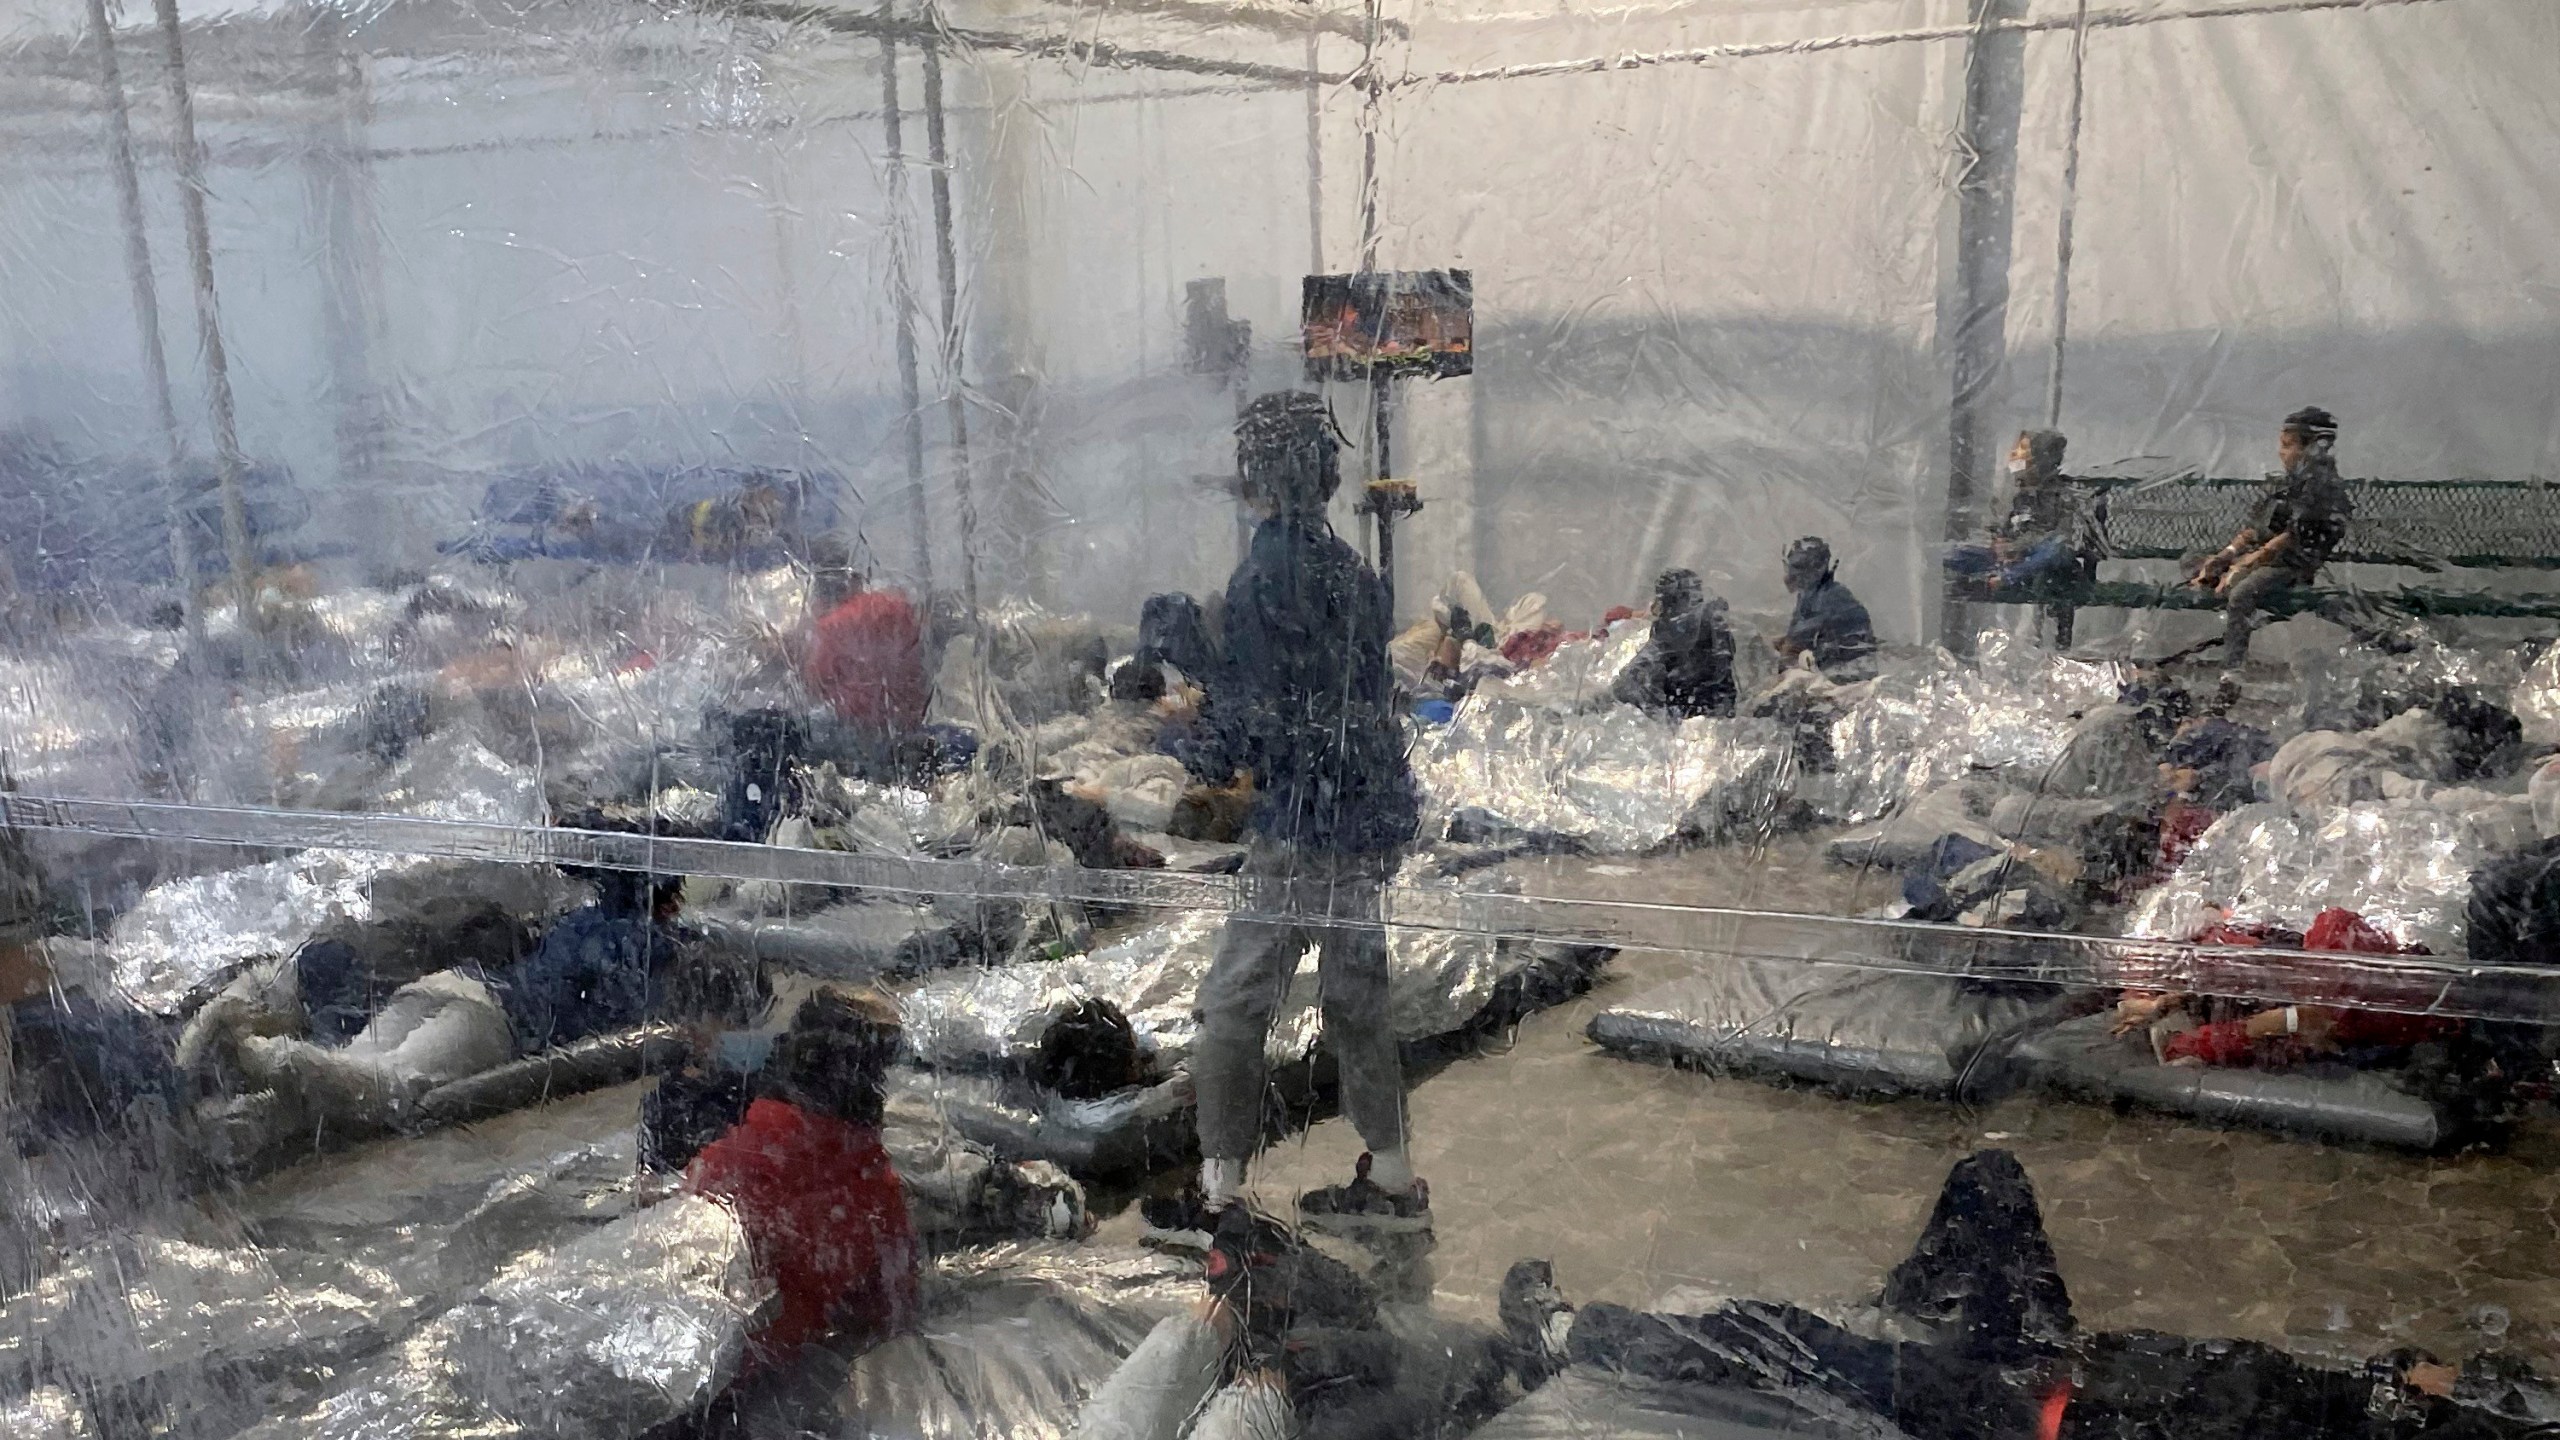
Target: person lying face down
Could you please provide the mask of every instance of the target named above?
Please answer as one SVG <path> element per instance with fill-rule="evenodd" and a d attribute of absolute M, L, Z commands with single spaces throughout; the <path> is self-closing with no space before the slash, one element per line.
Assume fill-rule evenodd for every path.
<path fill-rule="evenodd" d="M 1044 1087 L 1070 1100 L 1095 1100 L 1150 1081 L 1150 1065 L 1127 1014 L 1108 1000 L 1089 997 L 1068 1006 L 1052 1018 L 1043 1031 L 1033 1067 L 1034 1078 Z"/>
<path fill-rule="evenodd" d="M 919 1315 L 918 1274 L 922 1257 L 900 1182 L 881 1140 L 886 1075 L 903 1038 L 894 1010 L 879 996 L 822 990 L 803 1001 L 768 1062 L 756 1098 L 736 1127 L 703 1149 L 686 1172 L 686 1188 L 732 1207 L 747 1235 L 758 1272 L 776 1286 L 780 1308 L 751 1342 L 754 1364 L 771 1365 L 832 1332 L 868 1344 L 910 1323 Z"/>
<path fill-rule="evenodd" d="M 1877 1303 L 1911 1339 L 1881 1339 L 1778 1301 L 1738 1300 L 1699 1315 L 1648 1313 L 1603 1303 L 1574 1309 L 1548 1287 L 1515 1283 L 1545 1275 L 1544 1261 L 1523 1261 L 1504 1288 L 1504 1320 L 1521 1350 L 1544 1353 L 1548 1370 L 1567 1363 L 1658 1382 L 1775 1393 L 1822 1417 L 1872 1416 L 1919 1440 L 2392 1440 L 2420 1436 L 2474 1440 L 2548 1433 L 2506 1412 L 2523 1392 L 2552 1397 L 2551 1386 L 2501 1360 L 2457 1369 L 2416 1351 L 2387 1355 L 2356 1370 L 2315 1365 L 2257 1342 L 2078 1329 L 2029 1178 L 2007 1150 L 1984 1150 L 1956 1163 L 1911 1254 L 1887 1274 Z"/>
<path fill-rule="evenodd" d="M 1676 718 L 1733 715 L 1737 696 L 1733 667 L 1734 644 L 1722 601 L 1709 598 L 1697 573 L 1689 569 L 1665 570 L 1656 580 L 1651 634 L 1646 644 L 1612 688 L 1617 701 Z"/>

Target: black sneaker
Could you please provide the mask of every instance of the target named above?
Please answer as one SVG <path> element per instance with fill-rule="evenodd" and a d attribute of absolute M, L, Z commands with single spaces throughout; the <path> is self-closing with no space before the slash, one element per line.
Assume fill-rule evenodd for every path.
<path fill-rule="evenodd" d="M 1302 1224 L 1319 1232 L 1353 1238 L 1365 1236 L 1427 1235 L 1433 1230 L 1427 1185 L 1419 1179 L 1404 1193 L 1389 1192 L 1370 1179 L 1373 1157 L 1364 1151 L 1357 1163 L 1354 1180 L 1345 1185 L 1329 1187 L 1305 1193 L 1297 1203 Z"/>
<path fill-rule="evenodd" d="M 1212 1242 L 1204 1262 L 1204 1277 L 1211 1295 L 1233 1307 L 1246 1332 L 1271 1340 L 1302 1329 L 1366 1329 L 1378 1323 L 1375 1298 L 1350 1268 L 1304 1243 L 1285 1227 L 1239 1202 L 1217 1210 Z"/>
<path fill-rule="evenodd" d="M 1509 1367 L 1525 1389 L 1535 1389 L 1566 1364 L 1567 1340 L 1576 1312 L 1554 1284 L 1551 1263 L 1540 1258 L 1516 1261 L 1500 1285 L 1498 1309 Z"/>
<path fill-rule="evenodd" d="M 1154 1197 L 1141 1200 L 1139 1207 L 1143 1227 L 1140 1242 L 1152 1248 L 1198 1254 L 1209 1251 L 1220 1213 L 1208 1205 L 1204 1193 L 1194 1184 L 1172 1197 Z"/>

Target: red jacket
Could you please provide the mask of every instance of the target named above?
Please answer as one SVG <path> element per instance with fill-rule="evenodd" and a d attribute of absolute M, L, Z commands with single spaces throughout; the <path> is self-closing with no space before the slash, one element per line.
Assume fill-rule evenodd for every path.
<path fill-rule="evenodd" d="M 754 1342 L 759 1359 L 779 1358 L 835 1329 L 874 1339 L 892 1332 L 916 1315 L 919 1251 L 897 1176 L 876 1132 L 774 1099 L 758 1099 L 740 1123 L 699 1153 L 686 1174 L 689 1190 L 729 1202 L 746 1232 L 759 1271 L 779 1292 L 781 1310 Z"/>
<path fill-rule="evenodd" d="M 2439 1017 L 2347 1008 L 2337 1010 L 2331 1025 L 2331 1040 L 2342 1049 L 2404 1048 L 2457 1032 L 2460 1024 Z M 2164 1047 L 2163 1059 L 2195 1058 L 2210 1066 L 2247 1066 L 2268 1058 L 2290 1059 L 2291 1049 L 2277 1042 L 2260 1042 L 2247 1034 L 2245 1019 L 2209 1023 L 2170 1038 Z M 2299 942 L 2305 950 L 2386 955 L 2425 952 L 2405 948 L 2352 911 L 2334 907 L 2321 912 Z M 2199 938 L 2202 944 L 2280 945 L 2281 937 L 2218 926 Z"/>
<path fill-rule="evenodd" d="M 816 622 L 803 676 L 811 692 L 830 706 L 843 721 L 895 733 L 912 732 L 923 723 L 929 698 L 921 624 L 914 606 L 900 593 L 887 590 L 868 590 L 850 597 Z"/>

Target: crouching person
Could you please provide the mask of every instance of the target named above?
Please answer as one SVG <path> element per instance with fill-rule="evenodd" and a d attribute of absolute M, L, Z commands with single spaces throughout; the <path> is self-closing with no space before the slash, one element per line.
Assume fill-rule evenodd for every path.
<path fill-rule="evenodd" d="M 682 1188 L 729 1209 L 743 1233 L 757 1276 L 774 1291 L 761 1327 L 746 1337 L 746 1354 L 734 1384 L 681 1417 L 650 1430 L 641 1440 L 724 1440 L 769 1433 L 801 1433 L 802 1420 L 821 1408 L 849 1357 L 912 1323 L 920 1314 L 919 1273 L 923 1251 L 910 1220 L 902 1181 L 882 1142 L 887 1072 L 901 1044 L 901 1029 L 885 1000 L 823 988 L 802 1001 L 754 1082 L 757 1095 L 738 1122 L 692 1158 Z"/>
<path fill-rule="evenodd" d="M 758 1271 L 778 1291 L 778 1310 L 751 1342 L 750 1367 L 759 1370 L 789 1359 L 803 1346 L 833 1334 L 864 1347 L 907 1325 L 917 1315 L 920 1252 L 897 1174 L 881 1141 L 886 1075 L 901 1043 L 901 1028 L 885 1001 L 823 989 L 801 1003 L 766 1070 L 765 1097 L 752 1101 L 742 1121 L 703 1150 L 687 1171 L 686 1188 L 732 1207 L 747 1235 Z"/>

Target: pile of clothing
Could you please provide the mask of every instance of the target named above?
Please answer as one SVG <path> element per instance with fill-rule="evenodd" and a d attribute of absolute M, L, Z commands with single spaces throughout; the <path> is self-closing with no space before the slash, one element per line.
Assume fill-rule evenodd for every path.
<path fill-rule="evenodd" d="M 1494 609 L 1471 573 L 1452 573 L 1434 599 L 1429 613 L 1392 639 L 1388 651 L 1399 691 L 1412 696 L 1460 700 L 1485 681 L 1507 678 L 1542 666 L 1568 638 L 1563 624 L 1547 617 L 1545 595 L 1529 591 L 1504 610 Z"/>

